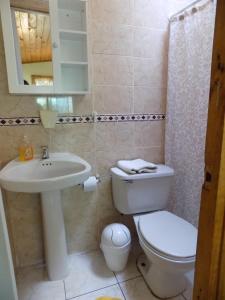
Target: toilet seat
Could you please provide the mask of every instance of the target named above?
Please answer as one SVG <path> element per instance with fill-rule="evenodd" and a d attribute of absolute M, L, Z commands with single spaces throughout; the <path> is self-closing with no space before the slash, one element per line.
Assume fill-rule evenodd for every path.
<path fill-rule="evenodd" d="M 192 225 L 186 221 L 180 218 L 173 214 L 166 211 L 160 211 L 152 213 L 146 214 L 139 216 L 138 225 L 138 229 L 140 237 L 143 241 L 147 247 L 159 255 L 173 260 L 180 261 L 189 261 L 195 259 L 197 242 L 197 229 Z"/>

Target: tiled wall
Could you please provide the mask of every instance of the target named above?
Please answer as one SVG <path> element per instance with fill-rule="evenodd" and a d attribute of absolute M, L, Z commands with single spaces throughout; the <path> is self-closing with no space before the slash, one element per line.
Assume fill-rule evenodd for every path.
<path fill-rule="evenodd" d="M 90 37 L 92 69 L 92 93 L 84 97 L 77 97 L 75 114 L 89 114 L 94 110 L 100 114 L 133 113 L 164 113 L 166 105 L 167 65 L 167 50 L 168 0 L 89 0 L 90 18 Z M 95 193 L 84 193 L 80 187 L 63 190 L 63 202 L 68 246 L 69 252 L 87 251 L 98 247 L 100 233 L 105 224 L 116 221 L 129 222 L 130 217 L 120 217 L 113 207 L 112 200 L 109 168 L 119 159 L 127 159 L 139 157 L 156 162 L 164 162 L 164 120 L 159 121 L 129 122 L 86 123 L 67 125 L 57 125 L 55 129 L 47 130 L 40 125 L 32 126 L 0 126 L 0 159 L 4 164 L 17 155 L 17 148 L 21 138 L 25 133 L 29 137 L 38 152 L 41 145 L 49 144 L 51 151 L 71 151 L 81 156 L 92 164 L 93 173 L 98 172 L 103 180 Z M 13 248 L 17 266 L 29 265 L 43 261 L 43 240 L 40 199 L 38 195 L 6 193 L 6 209 Z M 2 36 L 0 36 L 0 117 L 38 116 L 38 110 L 35 103 L 35 98 L 30 96 L 12 96 L 8 93 Z"/>

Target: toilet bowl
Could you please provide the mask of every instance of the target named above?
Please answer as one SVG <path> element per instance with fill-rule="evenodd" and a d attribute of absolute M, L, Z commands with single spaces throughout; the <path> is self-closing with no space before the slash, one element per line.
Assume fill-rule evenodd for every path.
<path fill-rule="evenodd" d="M 174 297 L 182 293 L 186 287 L 186 279 L 185 274 L 194 268 L 197 239 L 197 232 L 196 228 L 184 220 L 166 211 L 159 211 L 135 216 L 133 216 L 139 238 L 139 242 L 147 258 L 144 263 L 144 268 L 143 265 L 143 257 L 140 258 L 140 262 L 138 264 L 140 270 L 153 293 L 160 298 L 165 298 Z"/>
<path fill-rule="evenodd" d="M 188 222 L 165 210 L 169 201 L 170 189 L 174 173 L 173 169 L 164 165 L 157 165 L 156 172 L 152 173 L 138 174 L 131 175 L 118 168 L 111 168 L 112 180 L 113 199 L 115 206 L 119 212 L 123 214 L 132 215 L 135 223 L 140 245 L 145 253 L 145 257 L 141 256 L 138 260 L 138 266 L 152 292 L 159 298 L 165 299 L 175 297 L 183 292 L 186 288 L 187 284 L 185 274 L 194 268 L 197 240 L 197 229 Z"/>

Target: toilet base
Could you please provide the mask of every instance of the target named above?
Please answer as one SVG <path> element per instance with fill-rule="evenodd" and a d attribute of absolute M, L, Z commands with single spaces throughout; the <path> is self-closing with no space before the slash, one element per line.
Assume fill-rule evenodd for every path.
<path fill-rule="evenodd" d="M 150 263 L 145 255 L 144 254 L 140 256 L 139 257 L 137 261 L 137 266 L 139 270 L 143 276 L 152 293 L 158 298 L 161 299 L 166 299 L 173 298 L 181 294 L 185 291 L 186 287 L 186 281 L 185 277 L 180 276 L 180 274 L 170 274 L 162 272 L 155 265 L 151 264 Z"/>

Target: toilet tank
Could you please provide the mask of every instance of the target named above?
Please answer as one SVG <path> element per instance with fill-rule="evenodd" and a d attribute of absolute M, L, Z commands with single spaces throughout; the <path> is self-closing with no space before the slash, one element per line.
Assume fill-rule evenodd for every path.
<path fill-rule="evenodd" d="M 154 173 L 149 173 L 130 175 L 126 173 L 120 169 L 115 167 L 111 169 L 112 179 L 112 183 L 113 199 L 115 206 L 120 213 L 127 214 L 134 214 L 147 212 L 164 209 L 168 203 L 171 184 L 174 174 L 174 170 L 168 166 L 162 165 L 157 165 L 157 171 Z"/>

